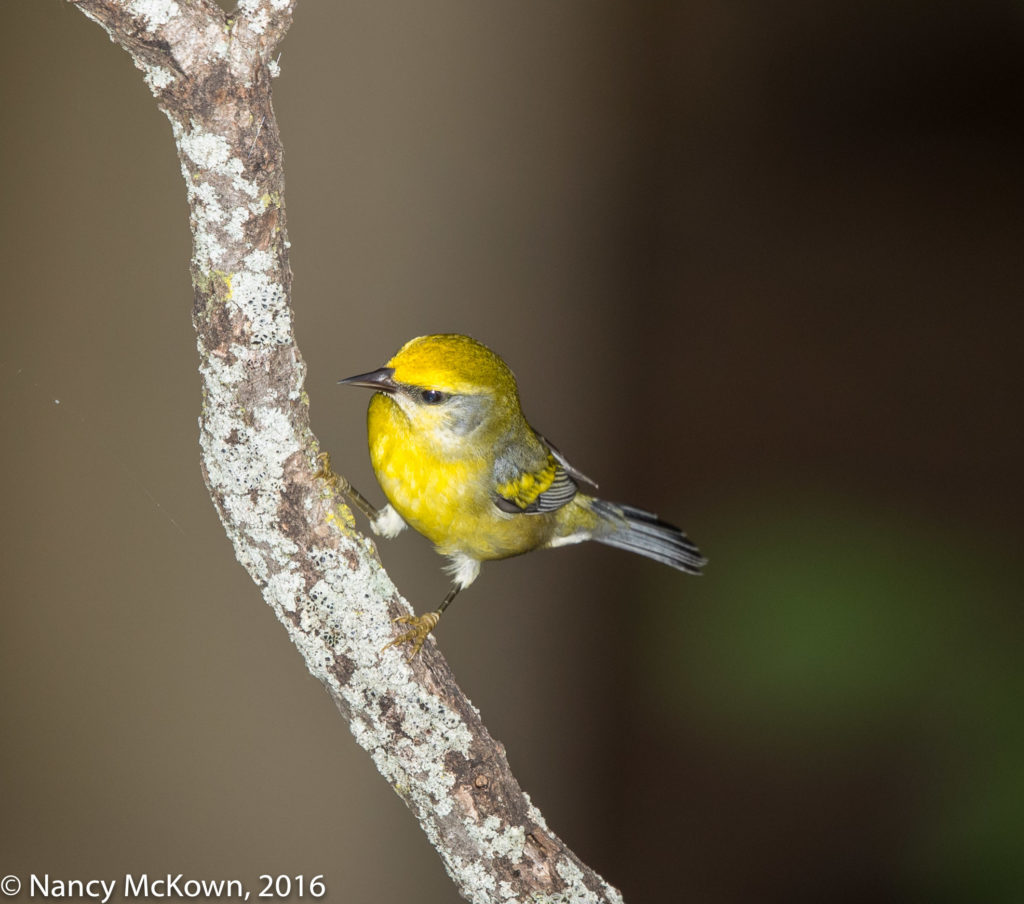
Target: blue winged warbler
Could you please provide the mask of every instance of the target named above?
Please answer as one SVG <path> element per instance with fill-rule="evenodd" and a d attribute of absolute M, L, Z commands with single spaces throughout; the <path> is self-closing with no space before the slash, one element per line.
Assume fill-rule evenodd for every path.
<path fill-rule="evenodd" d="M 643 509 L 602 500 L 579 489 L 582 483 L 597 486 L 572 466 L 548 440 L 529 425 L 521 409 L 515 377 L 503 360 L 486 346 L 463 334 L 421 336 L 406 343 L 384 367 L 339 382 L 375 390 L 368 408 L 368 439 L 372 466 L 389 504 L 378 511 L 330 468 L 329 458 L 324 458 L 320 475 L 335 483 L 370 520 L 374 532 L 390 539 L 409 525 L 430 540 L 449 561 L 454 584 L 436 611 L 418 616 L 404 616 L 396 620 L 410 627 L 389 645 L 411 644 L 411 660 L 457 594 L 476 579 L 482 562 L 590 540 L 638 553 L 689 574 L 699 574 L 705 560 L 683 532 Z"/>

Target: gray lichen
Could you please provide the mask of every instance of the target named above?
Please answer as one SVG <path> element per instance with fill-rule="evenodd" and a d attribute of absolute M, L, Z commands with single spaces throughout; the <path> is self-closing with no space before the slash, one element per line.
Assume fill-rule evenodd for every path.
<path fill-rule="evenodd" d="M 193 233 L 194 312 L 203 396 L 200 437 L 204 477 L 237 557 L 253 578 L 312 672 L 325 686 L 379 771 L 410 807 L 463 897 L 475 902 L 621 902 L 619 894 L 573 855 L 552 832 L 512 776 L 500 745 L 492 739 L 431 643 L 412 665 L 399 649 L 383 649 L 393 637 L 392 616 L 409 610 L 381 566 L 372 542 L 354 531 L 349 517 L 315 476 L 316 441 L 309 428 L 304 366 L 293 336 L 280 144 L 268 87 L 278 68 L 270 56 L 290 23 L 294 0 L 242 0 L 230 21 L 214 4 L 179 3 L 174 0 L 71 0 L 129 52 L 171 124 L 185 182 Z"/>

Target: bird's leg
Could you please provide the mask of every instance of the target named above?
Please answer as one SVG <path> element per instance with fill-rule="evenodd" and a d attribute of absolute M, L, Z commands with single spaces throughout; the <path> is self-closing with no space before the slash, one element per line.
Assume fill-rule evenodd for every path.
<path fill-rule="evenodd" d="M 393 619 L 393 623 L 411 625 L 411 629 L 407 631 L 385 646 L 382 651 L 393 646 L 400 646 L 404 644 L 412 644 L 412 649 L 407 659 L 410 663 L 420 651 L 428 635 L 437 624 L 442 614 L 458 593 L 462 589 L 462 585 L 455 583 L 436 610 L 420 616 L 412 615 L 404 615 Z"/>
<path fill-rule="evenodd" d="M 382 512 L 377 509 L 351 485 L 347 479 L 332 470 L 329 453 L 321 452 L 317 457 L 320 467 L 314 476 L 323 480 L 336 491 L 344 494 L 373 524 L 380 516 Z"/>

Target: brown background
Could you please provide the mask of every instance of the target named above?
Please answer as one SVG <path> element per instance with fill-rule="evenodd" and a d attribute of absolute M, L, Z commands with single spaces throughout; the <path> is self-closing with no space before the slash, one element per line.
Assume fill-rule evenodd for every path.
<path fill-rule="evenodd" d="M 365 396 L 334 381 L 379 366 L 408 337 L 432 331 L 466 331 L 500 350 L 517 373 L 530 419 L 611 497 L 655 509 L 685 526 L 712 560 L 698 581 L 606 548 L 575 548 L 487 566 L 437 633 L 456 673 L 552 826 L 632 901 L 1020 901 L 1024 800 L 1021 353 L 1024 214 L 1024 9 L 1019 2 L 544 2 L 302 2 L 285 45 L 274 99 L 285 139 L 297 337 L 307 361 L 314 428 L 346 473 L 378 501 L 364 446 Z M 430 846 L 345 728 L 232 555 L 199 476 L 187 210 L 169 128 L 127 57 L 93 24 L 61 0 L 7 0 L 0 82 L 4 192 L 2 222 L 3 599 L 0 631 L 0 874 L 120 878 L 127 872 L 241 878 L 256 892 L 259 873 L 325 874 L 332 902 L 449 901 L 455 896 Z M 381 550 L 399 586 L 421 611 L 445 592 L 441 563 L 421 538 L 406 535 Z"/>

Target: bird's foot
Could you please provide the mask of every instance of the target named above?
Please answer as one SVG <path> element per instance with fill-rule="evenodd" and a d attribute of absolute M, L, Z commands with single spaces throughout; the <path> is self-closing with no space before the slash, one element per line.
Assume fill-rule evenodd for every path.
<path fill-rule="evenodd" d="M 333 498 L 335 515 L 339 515 L 345 526 L 352 531 L 357 526 L 350 510 L 340 497 L 347 496 L 350 489 L 348 482 L 344 477 L 334 472 L 331 465 L 329 453 L 321 452 L 317 457 L 319 467 L 313 477 L 323 480 L 330 489 Z"/>
<path fill-rule="evenodd" d="M 319 467 L 313 477 L 321 479 L 336 493 L 342 494 L 372 522 L 382 514 L 358 492 L 343 475 L 338 474 L 332 469 L 329 452 L 320 452 L 317 457 Z M 346 523 L 351 519 L 346 518 Z M 353 522 L 350 526 L 355 526 Z"/>
<path fill-rule="evenodd" d="M 394 646 L 400 646 L 406 644 L 412 644 L 412 649 L 406 661 L 411 662 L 420 651 L 427 637 L 440 620 L 440 611 L 433 611 L 420 616 L 412 615 L 406 615 L 393 619 L 392 623 L 411 625 L 410 629 L 386 645 L 382 651 Z"/>
<path fill-rule="evenodd" d="M 331 464 L 329 452 L 322 452 L 317 455 L 317 460 L 319 467 L 313 477 L 324 480 L 335 492 L 346 493 L 349 485 L 347 480 L 333 471 Z"/>

